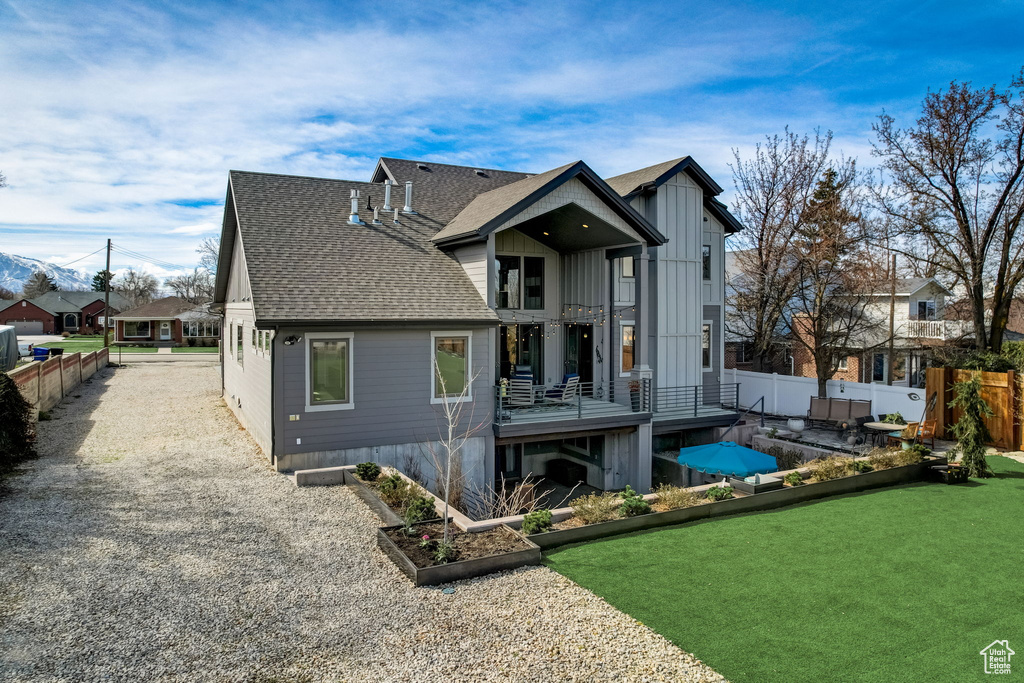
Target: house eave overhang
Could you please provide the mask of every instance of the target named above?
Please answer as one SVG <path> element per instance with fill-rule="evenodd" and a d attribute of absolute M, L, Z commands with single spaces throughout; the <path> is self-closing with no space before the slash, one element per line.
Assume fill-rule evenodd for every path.
<path fill-rule="evenodd" d="M 222 222 L 222 228 L 219 248 L 214 297 L 213 303 L 219 305 L 225 304 L 230 268 L 230 262 L 233 255 L 235 232 L 240 228 L 235 205 L 233 183 L 230 171 L 226 195 L 224 216 Z"/>
<path fill-rule="evenodd" d="M 712 197 L 705 197 L 704 202 L 704 207 L 718 220 L 723 224 L 726 234 L 733 234 L 744 229 L 744 227 L 728 210 L 725 204 L 716 200 Z"/>
<path fill-rule="evenodd" d="M 642 184 L 626 193 L 623 198 L 627 201 L 646 191 L 651 191 L 655 190 L 680 172 L 686 172 L 707 193 L 714 197 L 720 194 L 725 190 L 691 157 L 687 156 L 661 174 L 657 179 Z"/>
<path fill-rule="evenodd" d="M 437 246 L 447 248 L 461 244 L 481 241 L 509 220 L 572 178 L 577 177 L 591 190 L 601 198 L 615 213 L 640 234 L 649 245 L 656 246 L 667 243 L 668 239 L 612 189 L 609 185 L 588 167 L 582 160 L 572 165 L 524 198 L 485 223 L 472 232 L 434 240 Z"/>

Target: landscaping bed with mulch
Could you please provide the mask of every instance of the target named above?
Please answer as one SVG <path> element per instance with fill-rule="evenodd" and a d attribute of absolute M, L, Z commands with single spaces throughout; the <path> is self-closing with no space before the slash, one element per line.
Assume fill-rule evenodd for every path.
<path fill-rule="evenodd" d="M 532 545 L 519 534 L 507 527 L 500 526 L 488 531 L 473 533 L 467 533 L 450 523 L 449 528 L 450 543 L 455 551 L 451 561 L 462 561 L 530 549 Z M 438 562 L 435 555 L 437 546 L 443 539 L 443 523 L 439 520 L 414 525 L 412 535 L 408 535 L 403 528 L 389 528 L 385 532 L 389 539 L 419 568 L 432 567 L 442 563 Z"/>

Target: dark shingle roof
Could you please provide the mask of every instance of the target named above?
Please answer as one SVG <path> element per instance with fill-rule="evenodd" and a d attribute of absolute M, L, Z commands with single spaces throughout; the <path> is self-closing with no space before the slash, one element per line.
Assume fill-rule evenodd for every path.
<path fill-rule="evenodd" d="M 194 309 L 196 305 L 177 297 L 165 297 L 124 312 L 114 317 L 121 318 L 172 318 L 187 311 Z"/>
<path fill-rule="evenodd" d="M 463 194 L 454 190 L 452 183 L 415 182 L 413 207 L 419 215 L 401 215 L 396 226 L 391 213 L 381 216 L 382 225 L 369 225 L 372 215 L 365 205 L 384 205 L 382 184 L 232 171 L 227 211 L 236 210 L 257 320 L 266 323 L 295 321 L 310 322 L 402 322 L 437 321 L 497 323 L 497 316 L 486 304 L 460 265 L 433 245 L 430 239 L 462 208 Z M 361 190 L 360 217 L 367 225 L 348 225 L 351 189 Z M 233 217 L 225 221 L 222 250 L 230 248 Z M 404 188 L 394 190 L 392 204 L 401 208 Z M 223 296 L 223 281 L 218 282 L 218 297 Z"/>
<path fill-rule="evenodd" d="M 382 183 L 386 177 L 401 185 L 393 189 L 394 202 L 401 208 L 404 197 L 404 182 L 413 181 L 413 203 L 418 204 L 421 189 L 429 189 L 435 203 L 436 218 L 447 224 L 468 204 L 478 195 L 529 177 L 533 174 L 416 161 L 384 157 L 380 159 L 372 179 L 372 183 Z"/>
<path fill-rule="evenodd" d="M 87 291 L 51 291 L 36 297 L 24 299 L 43 310 L 55 315 L 62 313 L 78 313 L 86 306 L 96 301 L 104 301 L 105 292 Z M 119 294 L 112 291 L 110 295 L 110 307 L 120 310 L 129 303 Z M 0 310 L 4 310 L 15 303 L 19 303 L 22 299 L 10 302 L 3 302 L 8 305 L 0 306 Z"/>
<path fill-rule="evenodd" d="M 476 196 L 463 210 L 434 237 L 434 243 L 445 244 L 461 238 L 485 235 L 531 204 L 572 178 L 578 178 L 598 196 L 603 197 L 609 207 L 652 244 L 663 244 L 668 240 L 619 196 L 581 160 L 565 165 Z"/>

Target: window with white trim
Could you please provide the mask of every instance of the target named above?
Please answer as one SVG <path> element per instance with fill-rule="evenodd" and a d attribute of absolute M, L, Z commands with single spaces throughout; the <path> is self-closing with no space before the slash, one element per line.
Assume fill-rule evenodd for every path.
<path fill-rule="evenodd" d="M 242 324 L 236 324 L 236 349 L 235 358 L 239 365 L 244 367 L 244 329 Z"/>
<path fill-rule="evenodd" d="M 837 369 L 841 371 L 845 371 L 848 370 L 848 358 L 844 356 L 838 360 Z"/>
<path fill-rule="evenodd" d="M 216 321 L 187 320 L 182 322 L 183 328 L 183 335 L 186 337 L 220 337 L 220 323 Z"/>
<path fill-rule="evenodd" d="M 307 333 L 306 338 L 306 411 L 349 409 L 353 407 L 352 355 L 353 337 L 352 333 Z"/>
<path fill-rule="evenodd" d="M 431 347 L 432 381 L 431 402 L 436 403 L 456 401 L 460 400 L 467 401 L 472 399 L 471 376 L 471 332 L 431 332 Z"/>

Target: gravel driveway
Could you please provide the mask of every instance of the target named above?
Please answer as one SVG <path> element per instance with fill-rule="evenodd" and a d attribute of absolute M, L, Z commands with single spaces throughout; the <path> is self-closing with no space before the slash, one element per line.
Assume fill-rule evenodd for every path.
<path fill-rule="evenodd" d="M 413 587 L 376 547 L 373 533 L 379 522 L 345 487 L 297 489 L 288 478 L 276 473 L 220 401 L 217 365 L 153 364 L 103 370 L 53 413 L 56 419 L 40 424 L 40 457 L 0 497 L 0 680 L 339 681 L 465 681 L 721 680 L 713 671 L 585 590 L 546 568 L 531 568 L 456 584 L 456 594 Z"/>

